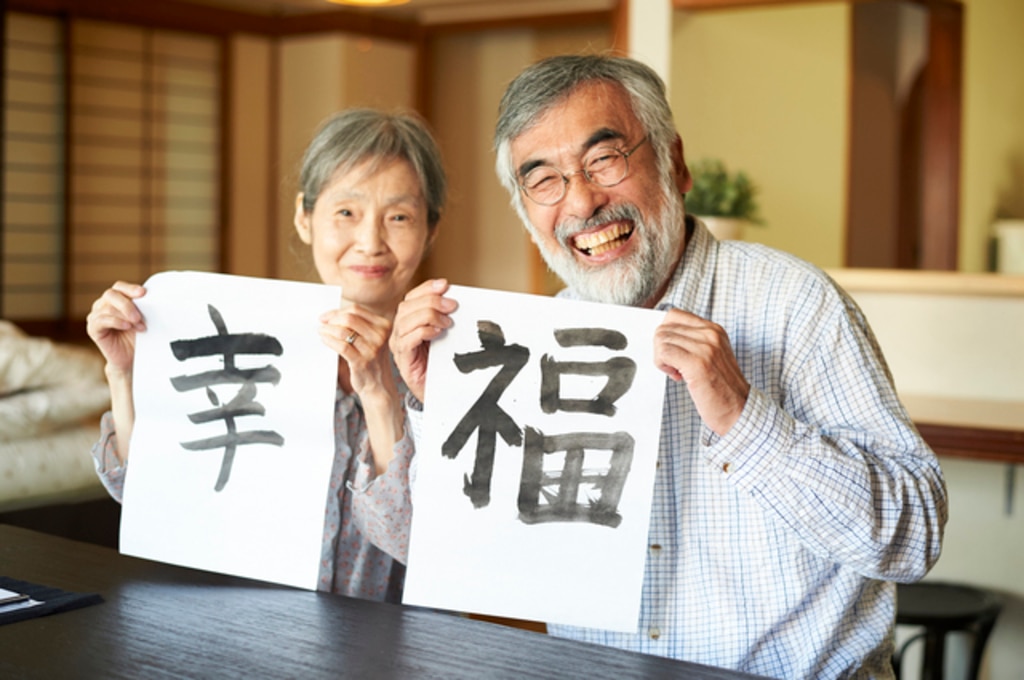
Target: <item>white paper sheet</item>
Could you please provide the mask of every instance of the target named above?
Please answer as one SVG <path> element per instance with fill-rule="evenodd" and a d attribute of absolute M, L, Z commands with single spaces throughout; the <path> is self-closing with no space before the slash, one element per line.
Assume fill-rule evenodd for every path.
<path fill-rule="evenodd" d="M 404 602 L 429 607 L 623 631 L 637 630 L 652 490 L 659 443 L 665 375 L 653 366 L 653 335 L 663 312 L 453 286 L 448 295 L 459 302 L 452 329 L 431 344 L 425 398 L 423 445 L 418 449 L 411 542 Z M 632 441 L 632 457 L 617 503 L 615 484 L 605 476 L 603 489 L 583 484 L 559 514 L 533 483 L 521 487 L 525 460 L 543 459 L 544 472 L 561 478 L 548 480 L 547 492 L 557 495 L 567 454 L 552 439 L 543 447 L 536 436 L 528 440 L 527 427 L 548 436 L 592 433 L 597 440 L 586 445 L 582 464 L 583 474 L 606 475 L 612 463 L 610 433 L 625 433 Z M 481 358 L 482 346 L 478 330 L 481 321 L 497 324 L 505 340 L 491 336 L 492 349 L 529 358 L 496 401 L 508 418 L 491 412 L 483 420 L 495 447 L 488 500 L 484 506 L 485 485 L 473 479 L 479 432 L 476 428 L 453 458 L 444 456 L 444 444 L 500 371 L 493 359 Z M 636 370 L 626 392 L 610 402 L 615 414 L 600 414 L 572 409 L 597 410 L 592 402 L 609 381 L 602 367 L 592 376 L 579 366 L 605 367 L 608 360 L 633 362 Z M 578 328 L 620 333 L 625 347 L 599 346 L 592 335 L 579 346 L 556 339 L 555 331 L 568 329 L 580 342 Z M 562 363 L 563 371 L 549 370 L 547 395 L 556 397 L 545 412 L 541 404 L 543 355 Z M 485 367 L 461 371 L 455 364 L 456 355 L 475 355 Z M 496 430 L 503 430 L 512 440 L 510 421 L 525 433 L 521 442 L 508 444 Z M 468 479 L 477 493 L 477 508 L 464 489 Z M 535 453 L 525 455 L 527 440 Z M 563 362 L 584 362 L 575 368 Z M 612 371 L 624 375 L 620 364 Z"/>
<path fill-rule="evenodd" d="M 340 304 L 340 289 L 332 286 L 193 272 L 165 272 L 146 281 L 147 294 L 136 302 L 146 319 L 147 331 L 137 335 L 133 382 L 136 417 L 124 490 L 120 543 L 122 553 L 181 565 L 313 589 L 317 582 L 327 492 L 335 448 L 333 422 L 338 356 L 323 344 L 317 332 L 320 314 Z M 230 466 L 224 466 L 225 454 L 232 446 L 219 438 L 228 435 L 230 421 L 222 416 L 194 424 L 189 416 L 228 406 L 243 388 L 239 378 L 206 387 L 203 375 L 221 373 L 233 364 L 239 371 L 262 371 L 248 376 L 255 393 L 240 406 L 265 412 L 232 418 L 238 438 Z M 224 352 L 217 340 L 243 334 L 262 334 L 255 349 L 281 352 L 196 356 L 206 351 Z"/>

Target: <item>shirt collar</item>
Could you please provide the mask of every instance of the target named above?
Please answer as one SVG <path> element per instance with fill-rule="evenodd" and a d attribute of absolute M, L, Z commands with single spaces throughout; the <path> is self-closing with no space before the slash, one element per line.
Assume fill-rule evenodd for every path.
<path fill-rule="evenodd" d="M 686 228 L 689 235 L 687 244 L 679 264 L 673 274 L 672 282 L 664 295 L 654 308 L 662 311 L 671 308 L 678 308 L 709 319 L 714 285 L 714 277 L 720 245 L 700 220 L 690 215 L 686 215 L 685 220 Z"/>

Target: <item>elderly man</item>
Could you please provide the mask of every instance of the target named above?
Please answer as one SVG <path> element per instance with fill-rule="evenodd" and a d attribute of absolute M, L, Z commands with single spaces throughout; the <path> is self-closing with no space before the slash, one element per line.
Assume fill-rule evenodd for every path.
<path fill-rule="evenodd" d="M 551 634 L 780 678 L 890 677 L 896 582 L 923 577 L 939 556 L 947 513 L 945 484 L 936 458 L 920 437 L 898 399 L 882 355 L 860 310 L 822 271 L 794 257 L 754 243 L 718 242 L 699 221 L 685 214 L 684 198 L 692 183 L 660 78 L 634 60 L 601 56 L 561 56 L 535 63 L 511 83 L 501 103 L 495 138 L 498 174 L 545 261 L 568 284 L 563 297 L 667 310 L 654 339 L 656 365 L 668 375 L 639 626 L 634 635 L 551 625 Z M 412 291 L 400 306 L 391 343 L 400 369 L 413 394 L 422 401 L 428 342 L 448 328 L 455 305 L 443 280 L 431 280 Z"/>

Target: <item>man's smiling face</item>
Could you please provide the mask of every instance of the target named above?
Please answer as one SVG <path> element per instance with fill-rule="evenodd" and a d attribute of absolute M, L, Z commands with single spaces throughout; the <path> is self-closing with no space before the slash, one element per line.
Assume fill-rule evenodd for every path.
<path fill-rule="evenodd" d="M 632 111 L 628 95 L 620 85 L 597 80 L 578 87 L 569 96 L 543 113 L 534 124 L 510 143 L 512 163 L 520 179 L 528 170 L 541 165 L 550 166 L 570 176 L 564 199 L 552 206 L 539 205 L 525 196 L 523 202 L 528 220 L 527 227 L 550 268 L 584 299 L 634 305 L 654 304 L 652 297 L 663 290 L 682 251 L 684 238 L 682 201 L 679 193 L 681 178 L 673 177 L 673 186 L 668 187 L 659 179 L 655 154 L 650 144 L 640 144 L 647 133 Z M 628 160 L 629 172 L 623 181 L 609 188 L 588 181 L 579 171 L 582 159 L 599 146 L 612 147 L 624 152 L 637 147 Z"/>

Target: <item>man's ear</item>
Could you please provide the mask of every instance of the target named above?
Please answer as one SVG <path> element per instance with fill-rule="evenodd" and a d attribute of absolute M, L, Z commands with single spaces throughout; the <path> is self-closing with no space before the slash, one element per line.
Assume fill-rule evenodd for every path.
<path fill-rule="evenodd" d="M 682 139 L 677 134 L 671 145 L 672 170 L 676 186 L 681 194 L 685 194 L 689 192 L 693 184 L 693 178 L 685 162 Z"/>
<path fill-rule="evenodd" d="M 306 212 L 303 207 L 303 200 L 304 196 L 301 192 L 296 195 L 295 205 L 294 224 L 299 237 L 306 245 L 311 245 L 312 239 L 312 234 L 311 215 Z"/>

